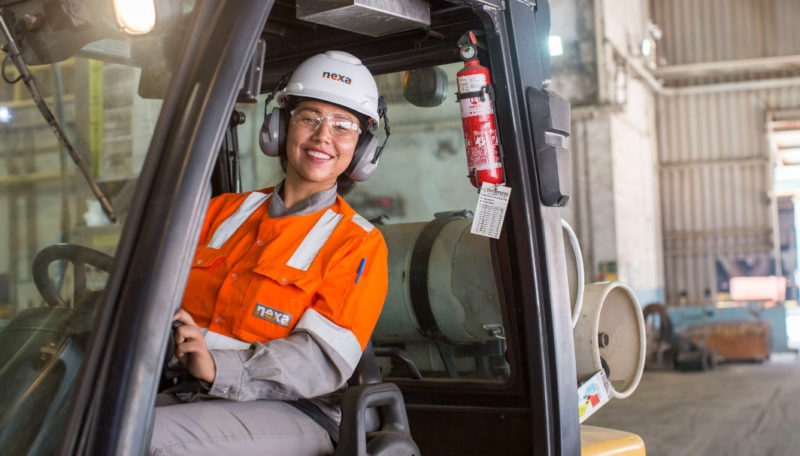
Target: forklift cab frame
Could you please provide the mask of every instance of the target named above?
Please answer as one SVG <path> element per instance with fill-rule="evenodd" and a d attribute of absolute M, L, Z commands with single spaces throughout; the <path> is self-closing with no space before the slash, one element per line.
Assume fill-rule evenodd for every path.
<path fill-rule="evenodd" d="M 146 450 L 152 425 L 153 405 L 172 315 L 179 305 L 211 188 L 238 190 L 236 172 L 217 158 L 226 137 L 239 90 L 260 37 L 267 42 L 260 92 L 271 92 L 279 78 L 310 55 L 332 48 L 358 55 L 374 75 L 457 62 L 456 40 L 468 30 L 481 31 L 480 59 L 491 72 L 506 184 L 513 189 L 500 239 L 490 242 L 503 312 L 510 376 L 503 382 L 477 382 L 467 379 L 445 382 L 392 379 L 402 390 L 414 439 L 425 454 L 580 454 L 581 448 L 572 329 L 559 205 L 568 201 L 568 151 L 560 144 L 548 144 L 546 132 L 558 131 L 568 136 L 569 106 L 545 90 L 550 81 L 548 1 L 511 0 L 431 0 L 431 27 L 370 39 L 354 33 L 308 24 L 296 18 L 294 4 L 283 0 L 198 1 L 183 31 L 171 78 L 116 252 L 113 267 L 98 304 L 99 312 L 78 377 L 58 447 L 60 454 L 141 454 Z M 0 2 L 3 8 L 15 8 L 13 2 Z"/>

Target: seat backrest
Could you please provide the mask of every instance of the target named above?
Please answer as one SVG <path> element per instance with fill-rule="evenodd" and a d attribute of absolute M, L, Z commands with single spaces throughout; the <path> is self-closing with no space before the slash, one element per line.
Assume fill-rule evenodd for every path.
<path fill-rule="evenodd" d="M 377 384 L 382 383 L 382 376 L 375 357 L 371 339 L 362 354 L 361 358 L 348 382 L 348 386 L 352 387 L 360 385 Z M 381 428 L 381 421 L 380 416 L 377 410 L 373 408 L 368 408 L 365 412 L 365 426 L 367 432 L 372 432 Z"/>
<path fill-rule="evenodd" d="M 369 341 L 352 375 L 348 381 L 348 385 L 352 386 L 368 384 L 376 384 L 382 382 L 382 374 L 377 364 L 371 340 Z"/>
<path fill-rule="evenodd" d="M 339 430 L 334 456 L 378 456 L 399 455 L 418 456 L 420 452 L 410 435 L 410 430 L 402 394 L 398 387 L 391 383 L 383 383 L 371 342 L 368 343 L 356 368 L 348 383 L 349 387 L 343 396 L 342 407 L 342 419 Z"/>

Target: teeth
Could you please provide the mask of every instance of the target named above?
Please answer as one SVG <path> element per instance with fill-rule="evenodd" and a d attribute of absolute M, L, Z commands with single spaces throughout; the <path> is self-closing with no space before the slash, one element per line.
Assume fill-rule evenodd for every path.
<path fill-rule="evenodd" d="M 322 159 L 326 159 L 326 160 L 331 158 L 330 156 L 324 153 L 316 151 L 310 150 L 309 149 L 306 153 L 315 158 Z"/>

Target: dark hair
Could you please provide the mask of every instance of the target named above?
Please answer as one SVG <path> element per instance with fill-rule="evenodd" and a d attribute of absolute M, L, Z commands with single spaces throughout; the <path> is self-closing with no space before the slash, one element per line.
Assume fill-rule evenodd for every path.
<path fill-rule="evenodd" d="M 355 181 L 344 173 L 337 176 L 337 192 L 340 196 L 344 196 L 351 192 L 356 185 Z M 346 110 L 356 117 L 359 122 L 362 132 L 356 144 L 356 149 L 361 144 L 367 131 L 368 120 L 367 116 L 353 111 L 340 105 L 322 100 L 318 100 L 335 105 Z M 284 125 L 289 125 L 289 113 L 301 102 L 307 100 L 315 100 L 317 99 L 292 96 L 287 98 L 285 107 L 280 114 L 285 116 L 284 121 Z M 282 148 L 279 152 L 280 162 L 282 169 L 285 174 L 288 164 L 288 160 L 285 148 Z"/>

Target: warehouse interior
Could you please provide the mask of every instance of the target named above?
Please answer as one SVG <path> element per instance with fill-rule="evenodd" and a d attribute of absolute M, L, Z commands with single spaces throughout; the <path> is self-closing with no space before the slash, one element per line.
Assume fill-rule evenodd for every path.
<path fill-rule="evenodd" d="M 800 420 L 796 399 L 800 391 L 800 103 L 800 4 L 797 0 L 551 0 L 550 45 L 552 72 L 550 89 L 571 102 L 571 200 L 559 212 L 578 238 L 586 283 L 617 281 L 628 284 L 642 310 L 647 331 L 647 362 L 636 392 L 624 399 L 614 399 L 591 416 L 585 423 L 633 432 L 643 438 L 649 455 L 794 455 L 800 440 L 791 424 Z M 10 214 L 0 225 L 0 309 L 0 322 L 6 322 L 21 310 L 41 305 L 30 263 L 40 249 L 57 242 L 81 243 L 113 255 L 122 227 L 109 222 L 20 85 L 0 84 L 0 212 Z M 162 103 L 135 96 L 140 76 L 136 70 L 83 58 L 33 68 L 45 98 L 51 102 L 96 177 L 113 197 L 115 209 L 126 214 Z M 392 140 L 373 179 L 355 188 L 347 200 L 368 219 L 384 216 L 401 223 L 420 222 L 441 211 L 475 208 L 476 193 L 464 183 L 449 178 L 452 168 L 464 168 L 464 142 L 458 105 L 452 96 L 421 118 L 402 100 L 403 74 L 383 74 L 376 79 L 392 113 Z M 265 159 L 257 141 L 266 97 L 260 95 L 256 103 L 236 105 L 248 120 L 238 127 L 242 188 L 248 191 L 276 183 L 283 175 L 278 161 Z M 735 354 L 726 356 L 710 348 L 709 337 L 719 337 Z M 452 93 L 460 63 L 442 66 Z M 103 284 L 106 276 L 95 270 L 87 280 Z M 115 52 L 104 42 L 96 52 Z M 692 355 L 678 360 L 679 349 Z M 88 76 L 91 84 L 74 84 Z M 399 168 L 419 172 L 397 174 Z M 21 153 L 35 147 L 37 154 Z"/>
<path fill-rule="evenodd" d="M 758 344 L 745 333 L 765 321 L 771 329 L 769 359 L 719 362 L 714 370 L 677 371 L 648 348 L 648 363 L 638 391 L 627 399 L 615 400 L 588 419 L 588 423 L 629 430 L 643 436 L 649 455 L 698 454 L 795 454 L 798 442 L 788 423 L 799 417 L 793 407 L 799 376 L 797 350 L 800 345 L 797 244 L 798 162 L 792 157 L 800 143 L 797 120 L 800 113 L 800 32 L 794 24 L 800 16 L 800 5 L 790 0 L 743 1 L 719 0 L 579 1 L 553 2 L 552 34 L 559 37 L 560 53 L 553 56 L 553 88 L 572 101 L 573 202 L 561 213 L 575 229 L 582 246 L 586 276 L 596 280 L 619 280 L 631 285 L 641 305 L 662 304 L 670 316 L 672 338 L 684 331 L 712 328 L 733 332 L 741 344 Z M 759 277 L 762 296 L 746 295 L 740 277 Z"/>

